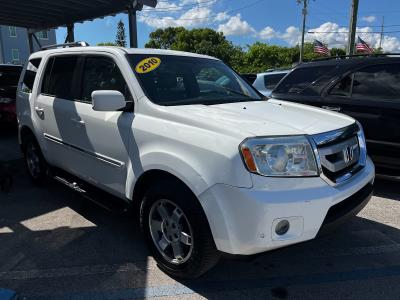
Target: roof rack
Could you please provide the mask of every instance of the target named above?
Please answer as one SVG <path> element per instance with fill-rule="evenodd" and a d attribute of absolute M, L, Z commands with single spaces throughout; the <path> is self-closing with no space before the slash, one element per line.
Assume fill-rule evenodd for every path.
<path fill-rule="evenodd" d="M 400 56 L 400 53 L 378 53 L 374 54 L 361 54 L 345 55 L 328 57 L 322 58 L 312 59 L 311 62 L 316 61 L 336 60 L 343 59 L 344 59 L 356 57 L 377 57 L 396 56 Z"/>
<path fill-rule="evenodd" d="M 77 42 L 67 43 L 59 44 L 44 46 L 40 49 L 45 50 L 54 49 L 58 48 L 75 47 L 86 47 L 90 44 L 84 41 L 79 41 Z"/>

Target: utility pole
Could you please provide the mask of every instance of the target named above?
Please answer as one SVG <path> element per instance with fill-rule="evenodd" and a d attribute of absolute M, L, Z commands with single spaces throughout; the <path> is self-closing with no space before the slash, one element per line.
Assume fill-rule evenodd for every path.
<path fill-rule="evenodd" d="M 347 54 L 350 55 L 354 54 L 355 42 L 356 31 L 357 21 L 358 12 L 359 0 L 352 0 L 351 12 L 351 16 L 349 28 L 349 34 L 348 41 Z"/>
<path fill-rule="evenodd" d="M 300 4 L 302 1 L 303 3 L 303 8 L 302 12 L 303 16 L 302 33 L 302 38 L 301 42 L 300 55 L 299 63 L 302 63 L 304 58 L 304 47 L 305 31 L 306 23 L 307 9 L 308 1 L 310 0 L 298 0 L 296 1 Z"/>
<path fill-rule="evenodd" d="M 384 15 L 382 18 L 381 32 L 380 37 L 379 50 L 382 51 L 382 46 L 384 35 Z"/>

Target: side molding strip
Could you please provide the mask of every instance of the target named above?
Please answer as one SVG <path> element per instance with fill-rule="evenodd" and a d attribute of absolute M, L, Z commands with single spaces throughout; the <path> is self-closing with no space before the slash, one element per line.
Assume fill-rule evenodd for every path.
<path fill-rule="evenodd" d="M 70 144 L 66 143 L 62 140 L 60 139 L 47 134 L 44 134 L 44 136 L 47 140 L 57 144 L 62 145 L 75 150 L 83 153 L 92 157 L 105 163 L 107 163 L 115 167 L 121 168 L 125 166 L 125 163 L 115 160 L 99 154 L 92 152 L 86 150 Z"/>

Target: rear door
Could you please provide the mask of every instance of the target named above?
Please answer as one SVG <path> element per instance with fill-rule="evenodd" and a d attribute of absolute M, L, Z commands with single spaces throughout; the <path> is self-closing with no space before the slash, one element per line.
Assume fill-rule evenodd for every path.
<path fill-rule="evenodd" d="M 75 96 L 79 56 L 75 54 L 69 55 L 56 56 L 50 57 L 47 61 L 41 82 L 40 91 L 35 101 L 34 108 L 38 125 L 44 138 L 44 150 L 46 158 L 53 165 L 69 170 L 72 166 L 73 158 L 70 153 L 68 145 L 71 143 L 71 122 L 69 118 L 68 112 L 74 109 L 74 104 L 73 100 Z"/>
<path fill-rule="evenodd" d="M 363 125 L 368 145 L 368 150 L 378 168 L 387 173 L 386 169 L 400 169 L 400 64 L 379 64 L 371 66 L 365 67 L 345 76 L 331 89 L 326 97 L 327 102 L 331 106 L 338 107 L 340 111 L 355 118 Z"/>

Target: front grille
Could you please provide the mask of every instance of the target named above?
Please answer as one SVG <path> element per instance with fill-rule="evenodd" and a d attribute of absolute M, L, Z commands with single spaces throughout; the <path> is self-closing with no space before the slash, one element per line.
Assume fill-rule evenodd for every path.
<path fill-rule="evenodd" d="M 350 178 L 362 168 L 364 164 L 363 161 L 365 157 L 365 151 L 364 142 L 360 143 L 360 129 L 356 123 L 352 124 L 354 125 L 334 131 L 313 136 L 313 137 L 319 157 L 320 170 L 324 178 L 335 184 L 342 182 Z"/>

